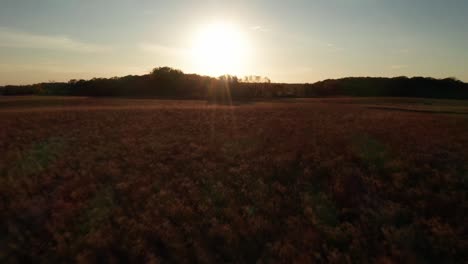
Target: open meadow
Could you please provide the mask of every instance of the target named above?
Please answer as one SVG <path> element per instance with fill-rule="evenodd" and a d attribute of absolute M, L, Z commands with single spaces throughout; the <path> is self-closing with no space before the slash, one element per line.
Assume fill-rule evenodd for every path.
<path fill-rule="evenodd" d="M 26 96 L 22 97 L 0 97 L 0 262 L 63 262 L 98 263 L 102 262 L 167 263 L 315 263 L 460 263 L 468 259 L 468 101 L 394 98 L 359 98 L 289 99 L 216 105 L 204 101 L 108 98 Z"/>

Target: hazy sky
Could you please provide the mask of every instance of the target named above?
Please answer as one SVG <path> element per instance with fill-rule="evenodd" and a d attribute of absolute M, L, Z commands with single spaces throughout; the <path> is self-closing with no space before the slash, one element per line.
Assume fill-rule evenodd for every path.
<path fill-rule="evenodd" d="M 128 0 L 0 0 L 0 85 L 99 77 L 121 76 L 131 74 L 143 74 L 158 66 L 171 66 L 185 71 L 206 74 L 199 69 L 187 51 L 192 47 L 195 33 L 206 24 L 227 23 L 236 27 L 242 35 L 249 48 L 241 69 L 232 73 L 239 75 L 250 74 L 265 75 L 278 82 L 312 82 L 323 79 L 351 76 L 410 76 L 455 77 L 468 82 L 468 0 L 254 0 L 218 1 L 188 0 L 184 1 Z"/>

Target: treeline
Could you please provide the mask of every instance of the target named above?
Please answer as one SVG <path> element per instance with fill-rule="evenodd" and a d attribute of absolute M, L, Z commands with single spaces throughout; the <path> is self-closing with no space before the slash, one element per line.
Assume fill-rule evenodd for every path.
<path fill-rule="evenodd" d="M 328 80 L 322 81 L 309 85 L 306 89 L 306 97 L 321 96 L 353 96 L 376 97 L 384 96 L 387 97 L 414 97 L 437 98 L 460 99 L 468 99 L 468 84 L 460 81 L 454 78 L 439 79 L 419 77 L 407 78 L 409 77 L 382 78 L 368 77 L 362 77 L 358 78 L 346 78 L 334 80 Z"/>
<path fill-rule="evenodd" d="M 126 96 L 159 97 L 190 99 L 203 99 L 219 101 L 287 97 L 325 97 L 329 96 L 404 97 L 447 98 L 456 99 L 468 99 L 468 84 L 462 82 L 453 78 L 439 79 L 418 77 L 374 78 L 369 77 L 347 78 L 321 81 L 313 84 L 287 84 L 271 83 L 267 77 L 249 76 L 241 79 L 235 76 L 227 75 L 216 78 L 194 74 L 185 74 L 179 70 L 167 67 L 155 68 L 150 74 L 140 76 L 132 75 L 123 77 L 103 78 L 96 78 L 89 80 L 71 80 L 67 83 L 44 83 L 29 85 L 0 87 L 0 95 L 57 95 L 92 96 Z"/>

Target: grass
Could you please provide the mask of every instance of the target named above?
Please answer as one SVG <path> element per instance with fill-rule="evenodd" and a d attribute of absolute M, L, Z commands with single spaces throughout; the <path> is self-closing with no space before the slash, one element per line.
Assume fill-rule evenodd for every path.
<path fill-rule="evenodd" d="M 201 101 L 138 99 L 35 97 L 0 97 L 0 173 L 0 262 L 100 262 L 104 260 L 130 262 L 277 263 L 281 262 L 356 263 L 461 263 L 467 260 L 466 226 L 468 207 L 466 199 L 468 152 L 468 121 L 467 116 L 441 113 L 454 107 L 466 112 L 466 102 L 445 100 L 373 98 L 298 99 L 256 102 L 236 105 L 216 105 Z M 399 108 L 427 107 L 440 110 L 438 114 L 367 108 L 380 105 Z"/>

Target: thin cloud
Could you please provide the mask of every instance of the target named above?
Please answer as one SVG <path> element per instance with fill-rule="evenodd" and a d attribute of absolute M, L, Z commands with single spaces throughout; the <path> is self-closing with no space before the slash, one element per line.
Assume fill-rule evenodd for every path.
<path fill-rule="evenodd" d="M 340 52 L 344 51 L 344 48 L 338 47 L 334 44 L 332 43 L 327 43 L 326 45 L 328 50 L 334 52 Z"/>
<path fill-rule="evenodd" d="M 395 53 L 400 54 L 406 54 L 410 53 L 410 50 L 408 49 L 398 49 L 400 50 L 396 50 Z"/>
<path fill-rule="evenodd" d="M 178 56 L 183 55 L 187 53 L 187 49 L 177 48 L 171 47 L 158 44 L 146 43 L 140 43 L 139 46 L 140 50 L 144 51 L 145 52 L 154 53 L 159 55 L 172 56 Z"/>
<path fill-rule="evenodd" d="M 394 70 L 398 70 L 407 68 L 410 66 L 408 65 L 391 65 L 390 68 Z"/>
<path fill-rule="evenodd" d="M 256 26 L 252 26 L 250 29 L 254 31 L 261 32 L 269 32 L 272 30 L 268 28 L 266 28 L 258 25 Z"/>
<path fill-rule="evenodd" d="M 111 48 L 107 46 L 87 43 L 72 39 L 66 36 L 60 36 L 42 35 L 24 32 L 2 27 L 0 27 L 0 47 L 17 48 L 39 49 L 56 50 L 91 53 L 111 51 Z"/>
<path fill-rule="evenodd" d="M 71 68 L 70 65 L 61 65 L 57 63 L 49 62 L 38 62 L 36 63 L 18 63 L 20 64 L 14 63 L 12 64 L 0 63 L 0 72 L 18 72 L 31 71 L 35 71 L 39 70 L 44 72 L 63 73 L 68 73 L 77 72 L 77 70 Z"/>

